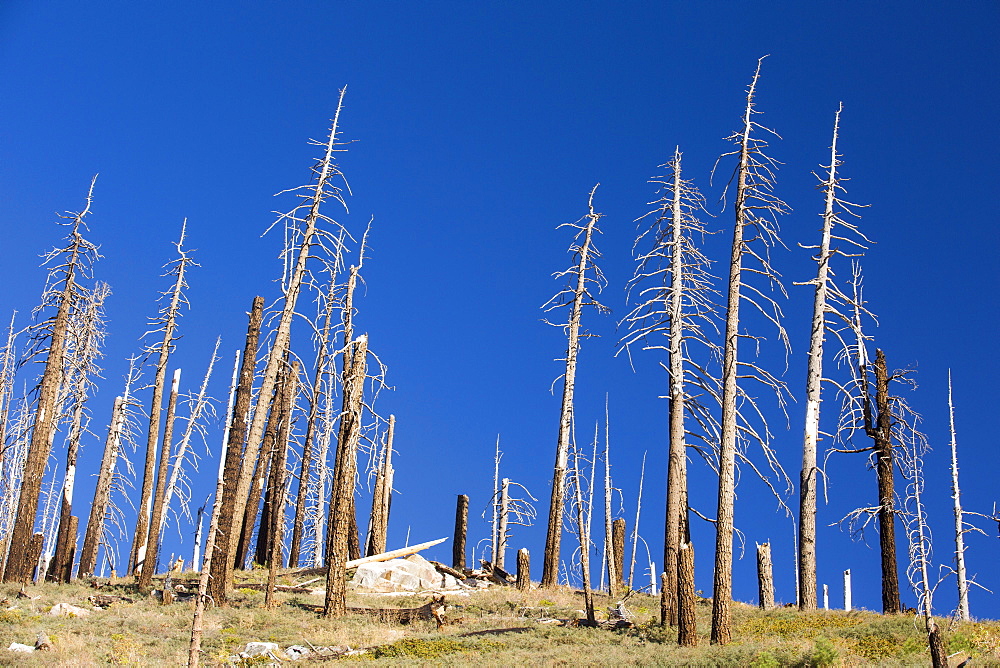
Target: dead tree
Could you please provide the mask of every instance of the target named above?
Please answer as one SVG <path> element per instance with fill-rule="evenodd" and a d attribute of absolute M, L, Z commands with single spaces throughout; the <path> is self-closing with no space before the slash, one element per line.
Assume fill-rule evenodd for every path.
<path fill-rule="evenodd" d="M 242 515 L 237 518 L 235 511 L 237 482 L 241 474 L 243 455 L 242 451 L 246 433 L 246 417 L 250 410 L 257 348 L 263 317 L 264 299 L 258 295 L 253 300 L 235 395 L 235 402 L 230 411 L 226 425 L 227 439 L 225 443 L 224 469 L 220 479 L 222 483 L 222 495 L 216 498 L 215 504 L 218 508 L 217 524 L 219 539 L 214 541 L 215 558 L 209 561 L 206 547 L 206 568 L 211 568 L 210 593 L 216 605 L 225 606 L 228 600 L 229 586 L 233 577 L 235 542 L 230 540 L 234 534 L 238 534 Z"/>
<path fill-rule="evenodd" d="M 678 609 L 678 645 L 692 647 L 697 645 L 697 621 L 695 613 L 696 592 L 694 578 L 694 553 L 693 546 L 688 540 L 681 543 L 678 553 L 678 583 L 677 587 Z"/>
<path fill-rule="evenodd" d="M 260 509 L 261 500 L 263 496 L 265 483 L 277 445 L 278 437 L 281 421 L 284 390 L 288 381 L 288 368 L 287 363 L 279 372 L 273 395 L 267 403 L 270 407 L 261 450 L 254 467 L 243 516 L 241 520 L 242 528 L 235 552 L 235 563 L 238 568 L 245 568 L 253 537 L 253 532 Z M 265 401 L 258 395 L 258 405 Z"/>
<path fill-rule="evenodd" d="M 357 450 L 361 429 L 363 396 L 367 365 L 368 341 L 365 334 L 352 341 L 351 363 L 345 374 L 343 389 L 345 400 L 345 409 L 341 415 L 334 478 L 330 501 L 331 522 L 327 555 L 327 579 L 324 612 L 326 619 L 346 615 L 346 566 L 348 554 L 348 539 L 353 511 L 353 503 L 357 465 Z"/>
<path fill-rule="evenodd" d="M 284 518 L 285 488 L 287 453 L 292 421 L 292 416 L 298 385 L 299 362 L 294 360 L 291 364 L 284 381 L 281 385 L 280 402 L 271 412 L 277 411 L 277 431 L 272 447 L 272 453 L 270 469 L 267 474 L 266 493 L 261 514 L 256 549 L 256 560 L 258 564 L 270 566 L 275 558 L 280 562 L 281 558 L 280 546 L 275 545 L 276 536 L 274 529 L 279 520 L 283 528 Z"/>
<path fill-rule="evenodd" d="M 28 549 L 34 530 L 44 471 L 52 446 L 59 415 L 58 401 L 65 373 L 65 356 L 71 310 L 78 297 L 78 280 L 89 276 L 90 267 L 97 256 L 97 247 L 81 235 L 86 228 L 85 219 L 90 212 L 95 177 L 91 183 L 84 209 L 78 213 L 65 215 L 71 228 L 67 244 L 46 254 L 45 262 L 59 262 L 52 266 L 41 305 L 55 308 L 55 315 L 39 325 L 35 331 L 37 353 L 47 347 L 47 355 L 41 380 L 38 386 L 34 424 L 24 461 L 22 483 L 16 512 L 10 535 L 9 552 L 3 579 L 7 582 L 23 582 L 30 577 L 35 564 Z"/>
<path fill-rule="evenodd" d="M 162 333 L 162 339 L 157 343 L 148 347 L 145 352 L 150 357 L 155 356 L 153 388 L 149 414 L 144 471 L 135 533 L 131 552 L 130 567 L 135 570 L 145 570 L 144 563 L 151 538 L 156 532 L 151 531 L 150 520 L 153 511 L 155 474 L 157 469 L 157 445 L 160 440 L 160 430 L 163 396 L 166 386 L 166 377 L 169 360 L 177 336 L 176 332 L 182 306 L 190 306 L 183 292 L 187 287 L 186 276 L 187 268 L 195 263 L 183 246 L 186 230 L 185 219 L 177 246 L 178 258 L 167 265 L 166 275 L 174 278 L 172 288 L 160 296 L 166 301 L 155 319 L 150 323 L 153 328 L 146 335 Z"/>
<path fill-rule="evenodd" d="M 571 267 L 555 274 L 556 278 L 567 278 L 570 284 L 542 306 L 546 312 L 565 306 L 570 307 L 567 323 L 558 325 L 567 333 L 568 341 L 563 379 L 563 389 L 544 556 L 541 587 L 553 587 L 557 585 L 560 549 L 565 499 L 566 471 L 569 452 L 570 433 L 573 418 L 576 369 L 581 336 L 580 331 L 583 306 L 594 306 L 600 311 L 608 310 L 591 294 L 591 285 L 599 292 L 606 282 L 595 261 L 600 255 L 594 244 L 593 235 L 599 232 L 597 224 L 602 214 L 596 213 L 593 206 L 596 184 L 590 194 L 588 202 L 589 213 L 577 222 L 560 225 L 576 229 L 577 233 L 570 248 L 574 261 Z"/>
<path fill-rule="evenodd" d="M 641 509 L 645 462 L 647 453 L 644 452 L 641 466 L 636 509 L 635 521 L 632 534 L 632 541 L 630 559 L 628 582 L 629 589 L 634 589 L 634 577 L 636 554 L 639 537 L 638 529 Z"/>
<path fill-rule="evenodd" d="M 317 349 L 314 376 L 309 397 L 308 411 L 296 499 L 289 559 L 289 565 L 293 566 L 299 564 L 302 541 L 305 533 L 307 516 L 309 509 L 307 504 L 309 491 L 312 487 L 314 462 L 317 458 L 317 436 L 322 440 L 321 432 L 325 430 L 326 421 L 322 409 L 322 404 L 332 390 L 330 386 L 335 357 L 330 350 L 332 339 L 334 323 L 333 315 L 336 302 L 335 291 L 337 286 L 334 273 L 331 272 L 327 293 L 323 297 L 318 318 L 322 324 L 317 326 L 316 343 Z M 323 459 L 325 464 L 325 451 Z"/>
<path fill-rule="evenodd" d="M 91 576 L 95 573 L 97 553 L 105 532 L 114 475 L 118 464 L 128 407 L 134 402 L 132 395 L 132 387 L 138 378 L 138 371 L 135 366 L 135 359 L 131 359 L 123 394 L 115 399 L 106 440 L 102 460 L 80 556 L 78 573 L 79 577 Z"/>
<path fill-rule="evenodd" d="M 907 575 L 918 601 L 918 614 L 924 621 L 933 668 L 945 668 L 949 667 L 944 639 L 933 615 L 933 595 L 937 583 L 931 584 L 929 570 L 931 558 L 931 536 L 922 499 L 923 487 L 923 456 L 929 449 L 925 436 L 915 428 L 920 418 L 903 404 L 896 404 L 899 421 L 897 432 L 901 438 L 900 459 L 901 467 L 907 482 L 904 504 L 903 517 L 909 545 Z"/>
<path fill-rule="evenodd" d="M 572 442 L 573 465 L 570 472 L 573 495 L 573 501 L 572 505 L 575 512 L 573 522 L 579 541 L 581 575 L 585 601 L 585 609 L 588 625 L 595 626 L 596 622 L 594 602 L 590 576 L 590 563 L 589 558 L 591 546 L 590 523 L 587 517 L 589 509 L 585 507 L 583 495 L 583 485 L 588 484 L 581 474 L 580 467 L 581 458 L 574 442 Z M 592 471 L 590 485 L 593 485 L 593 464 Z"/>
<path fill-rule="evenodd" d="M 67 359 L 67 383 L 71 397 L 70 424 L 67 440 L 66 466 L 57 540 L 54 557 L 50 565 L 49 577 L 59 582 L 68 583 L 71 579 L 77 539 L 72 511 L 75 485 L 77 461 L 82 434 L 86 431 L 89 420 L 85 412 L 85 404 L 94 385 L 93 376 L 99 375 L 100 369 L 96 366 L 104 336 L 103 304 L 111 290 L 105 283 L 98 283 L 93 290 L 81 291 L 81 302 L 71 317 Z"/>
<path fill-rule="evenodd" d="M 469 500 L 468 496 L 463 494 L 457 496 L 456 511 L 455 529 L 453 541 L 453 554 L 452 567 L 458 570 L 464 570 L 466 563 L 466 543 L 468 520 L 468 510 Z"/>
<path fill-rule="evenodd" d="M 769 543 L 757 544 L 757 565 L 759 589 L 759 607 L 764 610 L 770 610 L 775 608 L 775 600 L 771 551 Z"/>
<path fill-rule="evenodd" d="M 394 472 L 392 465 L 392 456 L 395 426 L 395 416 L 390 414 L 388 430 L 379 463 L 373 496 L 367 541 L 366 557 L 386 552 L 386 538 Z"/>
<path fill-rule="evenodd" d="M 844 192 L 843 179 L 837 172 L 842 163 L 837 147 L 841 106 L 835 116 L 830 161 L 825 177 L 818 177 L 825 200 L 820 245 L 802 247 L 816 250 L 817 274 L 815 279 L 802 285 L 814 285 L 814 300 L 806 383 L 806 407 L 799 492 L 800 505 L 798 535 L 798 605 L 800 610 L 812 610 L 817 608 L 816 540 L 817 488 L 820 470 L 817 464 L 817 446 L 820 439 L 820 412 L 823 381 L 824 341 L 828 329 L 827 316 L 836 310 L 838 291 L 833 284 L 830 262 L 834 256 L 856 257 L 858 253 L 849 254 L 834 245 L 838 241 L 861 251 L 869 241 L 858 229 L 856 225 L 843 217 L 845 213 L 857 217 L 850 208 L 858 206 L 845 201 L 840 194 Z"/>
<path fill-rule="evenodd" d="M 227 449 L 229 444 L 231 423 L 227 421 L 222 440 L 219 469 L 213 506 L 206 543 L 204 562 L 201 569 L 194 613 L 192 619 L 192 630 L 190 639 L 188 664 L 189 668 L 197 667 L 200 662 L 201 642 L 203 634 L 203 617 L 206 599 L 210 598 L 208 592 L 216 546 L 221 542 L 217 540 L 219 533 L 219 519 L 221 515 L 225 476 L 224 475 L 229 461 Z M 239 353 L 237 351 L 227 411 L 227 415 L 233 414 L 238 388 Z"/>
<path fill-rule="evenodd" d="M 952 390 L 951 370 L 949 368 L 948 377 L 948 396 L 950 439 L 952 495 L 954 512 L 955 530 L 955 553 L 958 600 L 956 615 L 959 620 L 967 621 L 971 619 L 969 607 L 969 585 L 966 572 L 964 555 L 965 551 L 964 534 L 971 529 L 964 519 L 964 513 L 961 502 L 961 493 L 959 484 L 957 447 Z"/>
<path fill-rule="evenodd" d="M 268 416 L 267 398 L 272 396 L 285 351 L 289 345 L 292 321 L 296 314 L 296 304 L 306 277 L 309 258 L 321 250 L 337 256 L 341 251 L 339 237 L 320 227 L 322 223 L 330 223 L 338 233 L 343 227 L 321 212 L 322 203 L 331 198 L 343 203 L 342 190 L 332 182 L 341 174 L 333 159 L 337 144 L 339 117 L 346 88 L 341 91 L 336 112 L 324 148 L 324 155 L 313 168 L 316 179 L 314 183 L 293 189 L 302 199 L 302 203 L 290 212 L 282 215 L 277 222 L 284 222 L 290 230 L 291 238 L 285 257 L 288 265 L 283 283 L 282 306 L 272 345 L 268 352 L 258 395 L 262 400 L 258 401 L 248 428 L 242 466 L 234 495 L 234 517 L 243 518 L 249 494 L 253 467 L 259 455 Z M 232 549 L 238 537 L 232 531 L 229 537 Z M 229 590 L 232 585 L 230 578 L 221 585 Z"/>
<path fill-rule="evenodd" d="M 707 441 L 714 450 L 718 439 L 718 422 L 698 396 L 714 398 L 718 395 L 717 382 L 706 373 L 710 363 L 718 358 L 719 349 L 710 336 L 718 331 L 718 317 L 709 259 L 698 249 L 707 232 L 697 213 L 704 210 L 704 199 L 692 183 L 682 178 L 682 155 L 678 147 L 667 165 L 668 175 L 654 178 L 651 182 L 659 185 L 662 196 L 651 203 L 655 208 L 638 220 L 642 226 L 635 242 L 638 264 L 626 290 L 638 303 L 623 321 L 629 329 L 622 342 L 624 350 L 641 342 L 643 350 L 664 351 L 669 359 L 661 365 L 668 371 L 668 427 L 669 441 L 664 549 L 664 570 L 668 592 L 666 600 L 667 622 L 676 626 L 678 615 L 676 597 L 678 551 L 688 510 L 684 502 L 687 476 L 687 436 L 691 432 L 697 441 Z"/>
<path fill-rule="evenodd" d="M 744 274 L 759 276 L 783 292 L 778 275 L 770 264 L 770 249 L 779 243 L 776 217 L 788 208 L 773 192 L 775 162 L 765 155 L 766 142 L 754 133 L 764 127 L 753 120 L 756 113 L 754 99 L 760 72 L 761 59 L 748 89 L 741 129 L 729 138 L 739 146 L 736 150 L 723 156 L 734 155 L 739 159 L 732 178 L 735 183 L 734 228 L 729 271 L 723 355 L 719 464 L 719 482 L 712 617 L 712 643 L 727 644 L 731 638 L 732 574 L 736 461 L 739 441 L 749 438 L 762 444 L 773 470 L 779 465 L 767 445 L 770 435 L 765 424 L 762 432 L 753 436 L 738 410 L 738 398 L 753 404 L 753 400 L 738 386 L 738 378 L 756 380 L 777 393 L 780 402 L 784 386 L 776 377 L 753 363 L 741 360 L 738 351 L 739 339 L 752 336 L 740 330 L 740 310 L 743 300 L 752 305 L 777 328 L 779 339 L 787 346 L 787 337 L 780 323 L 781 313 L 775 300 L 745 280 Z"/>
<path fill-rule="evenodd" d="M 188 415 L 185 419 L 185 428 L 171 457 L 170 473 L 166 486 L 163 503 L 163 512 L 159 530 L 162 534 L 171 502 L 175 494 L 179 497 L 184 514 L 189 517 L 188 506 L 190 494 L 185 468 L 185 463 L 196 466 L 197 459 L 192 449 L 192 440 L 197 433 L 204 439 L 205 431 L 204 418 L 214 416 L 214 410 L 207 392 L 208 385 L 213 373 L 215 363 L 218 359 L 218 350 L 221 343 L 221 336 L 216 341 L 207 369 L 197 393 L 188 398 Z"/>

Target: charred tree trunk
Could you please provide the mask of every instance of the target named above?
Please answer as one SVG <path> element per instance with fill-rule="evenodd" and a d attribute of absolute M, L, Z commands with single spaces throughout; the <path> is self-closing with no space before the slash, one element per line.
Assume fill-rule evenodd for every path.
<path fill-rule="evenodd" d="M 178 395 L 181 370 L 177 369 L 174 373 L 169 398 L 163 437 L 161 446 L 155 491 L 150 519 L 145 558 L 138 566 L 142 567 L 138 579 L 138 586 L 141 592 L 149 589 L 157 567 L 159 543 L 165 509 L 166 485 L 169 469 L 169 464 Z"/>
<path fill-rule="evenodd" d="M 188 264 L 192 261 L 183 249 L 186 226 L 185 221 L 177 247 L 180 256 L 176 263 L 176 277 L 168 305 L 161 310 L 161 316 L 155 321 L 162 326 L 163 340 L 153 349 L 148 349 L 149 353 L 156 353 L 157 357 L 149 417 L 143 478 L 136 528 L 131 552 L 130 567 L 137 570 L 144 563 L 150 536 L 156 533 L 150 531 L 150 518 L 152 514 L 154 482 L 157 452 L 156 447 L 159 440 L 163 398 L 169 357 L 172 352 L 180 306 L 185 301 L 182 292 L 186 285 L 184 276 Z"/>
<path fill-rule="evenodd" d="M 330 501 L 331 525 L 327 562 L 327 581 L 324 614 L 327 618 L 338 617 L 346 614 L 346 565 L 348 554 L 348 541 L 352 517 L 355 480 L 357 469 L 357 447 L 360 436 L 364 383 L 366 378 L 368 341 L 367 336 L 361 335 L 351 345 L 353 353 L 350 366 L 345 374 L 344 391 L 345 409 L 341 416 L 334 476 L 334 484 Z"/>
<path fill-rule="evenodd" d="M 884 615 L 901 612 L 896 549 L 895 526 L 894 456 L 891 433 L 892 425 L 891 400 L 889 394 L 889 380 L 884 352 L 877 348 L 875 364 L 876 404 L 877 414 L 874 426 L 867 430 L 875 443 L 876 469 L 878 487 L 879 509 L 878 513 L 882 579 L 882 602 Z"/>
<path fill-rule="evenodd" d="M 230 417 L 230 426 L 226 443 L 221 498 L 217 496 L 216 503 L 219 507 L 217 526 L 220 537 L 214 541 L 214 558 L 209 560 L 206 547 L 206 564 L 211 566 L 210 593 L 216 605 L 225 606 L 231 588 L 236 542 L 241 524 L 237 524 L 235 513 L 235 497 L 243 461 L 243 446 L 246 434 L 246 417 L 250 409 L 256 359 L 256 353 L 263 316 L 264 298 L 259 296 L 254 298 L 249 318 L 248 330 L 237 384 L 235 404 Z"/>
<path fill-rule="evenodd" d="M 240 569 L 245 567 L 251 544 L 264 490 L 264 485 L 275 453 L 281 412 L 280 407 L 284 384 L 287 377 L 287 368 L 283 368 L 274 388 L 274 393 L 269 402 L 270 408 L 261 450 L 257 459 L 244 508 L 244 514 L 241 519 L 242 527 L 235 554 L 235 566 Z M 262 401 L 258 396 L 258 411 Z"/>
<path fill-rule="evenodd" d="M 466 566 L 466 545 L 468 514 L 469 496 L 462 494 L 457 497 L 455 526 L 453 542 L 453 568 L 460 571 L 464 570 Z"/>
<path fill-rule="evenodd" d="M 387 435 L 381 465 L 377 474 L 372 504 L 371 518 L 367 544 L 367 557 L 386 552 L 387 529 L 394 473 L 392 466 L 392 455 L 395 425 L 395 415 L 390 415 Z"/>
<path fill-rule="evenodd" d="M 698 642 L 697 631 L 697 622 L 695 614 L 695 600 L 696 594 L 694 576 L 694 552 L 693 545 L 689 542 L 682 542 L 678 554 L 678 586 L 677 590 L 679 615 L 678 624 L 678 645 L 686 647 L 696 646 Z"/>
<path fill-rule="evenodd" d="M 258 564 L 270 566 L 275 554 L 281 562 L 280 544 L 276 553 L 275 548 L 274 527 L 279 520 L 283 528 L 285 486 L 287 454 L 291 423 L 291 414 L 295 399 L 299 363 L 295 361 L 292 366 L 285 381 L 281 386 L 281 396 L 278 408 L 278 428 L 273 451 L 272 462 L 268 476 L 266 494 L 261 517 L 256 546 L 256 560 Z"/>
<path fill-rule="evenodd" d="M 80 557 L 78 576 L 83 577 L 93 575 L 96 565 L 97 550 L 102 541 L 108 504 L 110 499 L 111 484 L 118 455 L 128 389 L 126 387 L 126 395 L 117 397 L 113 408 L 111 422 L 106 441 L 99 474 Z"/>
<path fill-rule="evenodd" d="M 78 295 L 77 277 L 96 256 L 96 247 L 81 236 L 80 231 L 91 206 L 96 175 L 90 185 L 84 210 L 74 216 L 68 246 L 49 255 L 60 258 L 61 286 L 55 296 L 56 311 L 49 330 L 48 355 L 38 388 L 34 424 L 24 464 L 21 487 L 15 517 L 9 538 L 9 550 L 3 577 L 5 582 L 23 582 L 30 578 L 36 563 L 30 551 L 44 472 L 52 446 L 60 411 L 59 396 L 65 373 L 65 357 L 69 332 L 71 310 Z"/>
<path fill-rule="evenodd" d="M 626 522 L 624 518 L 616 518 L 612 525 L 612 541 L 611 560 L 614 564 L 614 578 L 611 589 L 613 597 L 621 596 L 626 590 L 626 586 L 623 575 L 624 571 L 625 538 L 626 534 Z"/>
<path fill-rule="evenodd" d="M 520 548 L 517 554 L 517 567 L 516 588 L 524 592 L 530 588 L 530 558 L 529 551 L 525 548 Z"/>

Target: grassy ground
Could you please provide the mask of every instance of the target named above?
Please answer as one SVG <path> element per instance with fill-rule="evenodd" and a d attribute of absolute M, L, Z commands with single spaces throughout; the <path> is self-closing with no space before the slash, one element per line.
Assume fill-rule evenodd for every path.
<path fill-rule="evenodd" d="M 250 641 L 270 641 L 285 647 L 292 644 L 337 645 L 373 649 L 364 655 L 330 661 L 346 665 L 531 665 L 810 666 L 927 665 L 929 661 L 921 625 L 911 616 L 883 616 L 868 612 L 821 611 L 805 614 L 784 608 L 766 613 L 739 603 L 734 608 L 734 642 L 724 647 L 708 645 L 710 603 L 699 602 L 699 620 L 703 643 L 697 648 L 676 647 L 676 630 L 657 625 L 658 599 L 637 593 L 626 604 L 636 618 L 636 628 L 618 631 L 546 625 L 538 619 L 579 617 L 583 597 L 566 589 L 522 591 L 494 588 L 464 596 L 448 595 L 447 625 L 440 632 L 430 620 L 400 626 L 356 614 L 336 621 L 324 621 L 311 608 L 322 603 L 320 595 L 278 594 L 279 608 L 264 609 L 262 592 L 241 588 L 231 608 L 207 610 L 203 646 L 206 665 L 221 665 Z M 17 598 L 17 587 L 0 587 L 0 666 L 87 666 L 98 665 L 167 666 L 185 665 L 193 605 L 185 601 L 162 607 L 154 598 L 138 596 L 125 580 L 100 592 L 130 596 L 136 603 L 115 605 L 82 618 L 53 617 L 45 613 L 56 603 L 64 602 L 88 608 L 87 597 L 97 592 L 86 584 L 32 586 L 26 591 L 37 599 Z M 1000 622 L 944 625 L 952 666 L 972 655 L 974 666 L 1000 666 Z M 429 596 L 395 596 L 352 594 L 350 605 L 416 607 L 428 601 Z M 13 642 L 33 645 L 38 634 L 49 635 L 53 650 L 19 655 L 5 649 Z M 613 602 L 598 597 L 599 610 Z M 245 574 L 245 579 L 260 580 L 259 572 Z"/>

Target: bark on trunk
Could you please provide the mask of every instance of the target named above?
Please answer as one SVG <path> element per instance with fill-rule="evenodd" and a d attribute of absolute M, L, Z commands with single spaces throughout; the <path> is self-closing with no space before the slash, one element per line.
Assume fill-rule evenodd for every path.
<path fill-rule="evenodd" d="M 341 415 L 333 488 L 330 503 L 331 521 L 327 562 L 328 567 L 324 614 L 326 618 L 338 617 L 346 614 L 346 563 L 348 559 L 348 540 L 353 512 L 353 504 L 357 459 L 357 448 L 360 435 L 362 403 L 366 370 L 368 343 L 366 336 L 360 336 L 352 343 L 353 355 L 344 384 L 345 410 Z"/>
<path fill-rule="evenodd" d="M 160 536 L 165 510 L 166 484 L 169 468 L 170 455 L 181 371 L 177 369 L 174 373 L 169 398 L 163 437 L 159 459 L 155 491 L 148 529 L 149 533 L 146 542 L 145 558 L 137 567 L 141 567 L 138 582 L 139 591 L 144 591 L 151 587 L 152 578 L 157 566 Z"/>
<path fill-rule="evenodd" d="M 371 517 L 366 556 L 386 552 L 387 530 L 394 472 L 392 465 L 392 459 L 395 425 L 395 415 L 390 415 L 388 428 L 382 461 L 376 480 L 375 492 L 373 498 Z"/>
<path fill-rule="evenodd" d="M 626 590 L 626 586 L 623 578 L 626 528 L 626 522 L 624 518 L 616 518 L 612 525 L 612 557 L 610 561 L 614 563 L 614 571 L 612 593 L 612 597 L 617 597 L 622 595 Z"/>
<path fill-rule="evenodd" d="M 775 605 L 775 599 L 773 577 L 773 570 L 770 543 L 765 543 L 757 545 L 757 564 L 759 591 L 759 607 L 765 611 L 774 609 Z"/>
<path fill-rule="evenodd" d="M 189 260 L 182 249 L 186 227 L 182 227 L 181 237 L 177 245 L 181 256 L 177 266 L 177 277 L 171 292 L 170 303 L 163 313 L 163 338 L 157 348 L 157 358 L 149 416 L 149 425 L 147 433 L 146 453 L 142 486 L 135 533 L 130 558 L 130 570 L 134 570 L 144 563 L 150 536 L 159 532 L 150 532 L 150 518 L 152 514 L 154 482 L 157 452 L 156 447 L 159 440 L 161 415 L 168 363 L 177 325 L 177 318 L 182 297 L 182 291 L 185 286 L 184 275 Z"/>
<path fill-rule="evenodd" d="M 126 387 L 126 395 L 117 397 L 114 404 L 110 426 L 106 441 L 99 474 L 80 557 L 78 577 L 92 576 L 95 572 L 97 551 L 102 542 L 108 504 L 110 499 L 111 484 L 120 446 L 120 438 L 128 392 Z"/>
<path fill-rule="evenodd" d="M 878 512 L 881 556 L 883 614 L 899 613 L 901 609 L 898 579 L 895 533 L 894 488 L 894 456 L 891 436 L 892 422 L 888 375 L 884 352 L 877 348 L 875 366 L 877 418 L 875 427 L 871 434 L 875 441 L 876 467 L 880 508 Z"/>
<path fill-rule="evenodd" d="M 246 434 L 246 417 L 250 409 L 256 354 L 263 314 L 264 298 L 257 295 L 253 301 L 237 387 L 235 403 L 232 411 L 226 448 L 221 495 L 215 499 L 219 509 L 217 526 L 219 534 L 214 547 L 214 558 L 209 562 L 206 545 L 206 562 L 211 568 L 211 577 L 209 581 L 210 594 L 216 605 L 226 607 L 231 590 L 236 542 L 242 519 L 235 516 L 236 492 L 243 465 L 243 447 Z"/>
<path fill-rule="evenodd" d="M 48 356 L 38 392 L 38 401 L 35 417 L 35 424 L 24 465 L 21 488 L 17 510 L 11 531 L 10 550 L 4 576 L 4 582 L 24 582 L 30 579 L 36 564 L 30 552 L 45 466 L 51 450 L 59 410 L 58 395 L 64 372 L 64 357 L 69 311 L 74 291 L 74 276 L 71 268 L 67 276 L 52 329 Z"/>
<path fill-rule="evenodd" d="M 469 496 L 462 494 L 457 497 L 455 526 L 453 542 L 453 555 L 452 566 L 457 570 L 461 571 L 465 569 L 466 565 L 466 543 L 468 516 Z"/>
<path fill-rule="evenodd" d="M 530 586 L 530 558 L 529 551 L 525 548 L 520 548 L 517 554 L 517 574 L 516 585 L 517 589 L 524 591 L 528 590 Z"/>
<path fill-rule="evenodd" d="M 505 555 L 506 549 L 508 528 L 509 498 L 509 479 L 505 478 L 501 480 L 500 501 L 500 510 L 497 539 L 496 543 L 497 547 L 497 551 L 494 558 L 494 566 L 505 570 Z"/>
<path fill-rule="evenodd" d="M 677 590 L 678 604 L 678 642 L 680 646 L 691 647 L 696 646 L 698 642 L 695 609 L 694 556 L 693 545 L 689 542 L 681 543 L 678 553 L 678 586 Z"/>
<path fill-rule="evenodd" d="M 256 462 L 244 507 L 244 514 L 241 520 L 242 527 L 235 553 L 235 567 L 244 569 L 250 549 L 263 494 L 264 483 L 270 468 L 275 452 L 280 420 L 280 406 L 284 383 L 287 376 L 287 369 L 283 368 L 274 387 L 274 393 L 269 402 L 268 420 L 261 449 Z M 260 410 L 261 398 L 258 396 L 258 410 Z"/>

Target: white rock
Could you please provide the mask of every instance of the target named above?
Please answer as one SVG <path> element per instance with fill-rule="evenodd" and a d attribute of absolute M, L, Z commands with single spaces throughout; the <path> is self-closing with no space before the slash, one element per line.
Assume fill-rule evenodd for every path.
<path fill-rule="evenodd" d="M 52 616 L 80 617 L 84 617 L 92 614 L 92 611 L 66 603 L 58 603 L 51 608 L 48 614 Z"/>
<path fill-rule="evenodd" d="M 249 642 L 241 653 L 247 658 L 269 654 L 275 659 L 280 660 L 281 650 L 277 643 L 269 642 Z"/>
<path fill-rule="evenodd" d="M 297 660 L 306 655 L 312 653 L 312 649 L 299 645 L 288 646 L 284 651 L 285 655 L 291 660 Z"/>
<path fill-rule="evenodd" d="M 35 651 L 35 647 L 19 643 L 12 642 L 8 648 L 9 651 L 26 653 L 30 653 Z"/>

